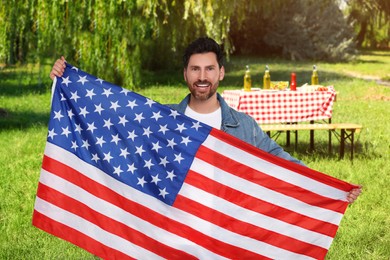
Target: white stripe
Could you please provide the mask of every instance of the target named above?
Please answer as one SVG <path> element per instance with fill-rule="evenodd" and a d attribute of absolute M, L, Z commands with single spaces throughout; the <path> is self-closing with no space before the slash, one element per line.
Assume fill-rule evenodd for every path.
<path fill-rule="evenodd" d="M 346 201 L 347 192 L 341 190 L 325 184 L 280 166 L 271 163 L 258 157 L 244 151 L 238 148 L 221 141 L 210 134 L 206 139 L 203 145 L 215 151 L 224 151 L 220 153 L 229 158 L 234 158 L 234 160 L 266 174 L 313 192 L 323 196 L 337 200 Z"/>
<path fill-rule="evenodd" d="M 107 246 L 117 250 L 134 258 L 139 259 L 162 259 L 162 258 L 143 248 L 131 243 L 125 239 L 122 238 L 104 230 L 98 226 L 84 219 L 79 216 L 72 213 L 64 210 L 48 202 L 37 197 L 35 204 L 35 210 L 48 217 L 52 219 L 76 230 Z"/>
<path fill-rule="evenodd" d="M 334 224 L 339 225 L 343 215 L 339 213 L 323 208 L 307 204 L 297 199 L 296 199 L 254 183 L 241 178 L 222 170 L 197 158 L 196 157 L 191 167 L 191 170 L 216 181 L 222 184 L 245 193 L 256 198 L 259 198 L 270 203 L 299 213 L 309 217 Z"/>
<path fill-rule="evenodd" d="M 135 189 L 131 189 L 126 185 L 108 176 L 93 166 L 84 162 L 71 153 L 51 143 L 47 143 L 45 154 L 50 157 L 55 157 L 56 160 L 68 165 L 78 171 L 82 174 L 111 189 L 126 198 L 140 204 L 145 205 L 157 212 L 164 215 L 169 218 L 182 223 L 206 235 L 220 240 L 223 242 L 261 254 L 265 253 L 263 248 L 269 248 L 268 252 L 272 252 L 271 259 L 274 254 L 285 256 L 282 258 L 295 259 L 311 259 L 304 256 L 260 242 L 257 240 L 234 233 L 190 214 L 167 205 L 158 200 Z M 201 259 L 217 259 L 222 257 L 205 250 L 204 248 L 194 244 L 176 238 L 170 238 L 170 235 L 164 230 L 158 230 L 162 232 L 153 232 L 150 236 L 163 243 L 174 248 L 180 249 Z M 144 227 L 140 229 L 130 223 L 125 223 L 129 216 L 117 218 L 118 213 L 112 214 L 111 206 L 107 204 L 103 207 L 102 211 L 108 211 L 112 218 L 142 232 L 146 230 L 153 229 L 154 226 Z M 69 195 L 78 200 L 82 200 L 82 190 L 78 190 Z M 89 201 L 88 206 L 94 206 L 99 201 Z M 50 181 L 50 186 L 54 185 L 54 181 Z M 68 193 L 64 189 L 62 193 Z M 60 186 L 55 189 L 61 189 Z"/>
<path fill-rule="evenodd" d="M 95 197 L 83 190 L 79 187 L 57 177 L 60 180 L 61 184 L 56 185 L 54 180 L 47 181 L 47 185 L 54 188 L 67 195 L 86 204 L 90 207 L 98 211 L 147 235 L 166 245 L 186 252 L 202 259 L 224 259 L 224 258 L 186 239 L 169 232 L 140 219 L 105 201 Z M 168 205 L 151 196 L 129 187 L 129 186 L 112 178 L 92 165 L 86 163 L 73 154 L 51 143 L 46 144 L 45 154 L 71 167 L 86 176 L 103 185 L 124 197 L 135 202 L 148 207 L 156 212 L 176 221 L 193 228 L 199 230 L 198 225 L 211 227 L 206 221 L 202 220 L 197 217 Z M 215 229 L 206 228 L 199 231 L 213 238 Z M 44 169 L 42 170 L 41 177 L 43 178 Z M 63 188 L 66 183 L 69 187 Z M 70 189 L 73 185 L 74 188 Z M 46 181 L 42 179 L 42 182 Z"/>
<path fill-rule="evenodd" d="M 207 207 L 212 208 L 227 215 L 239 220 L 280 234 L 286 236 L 317 246 L 327 249 L 329 249 L 333 239 L 331 237 L 296 226 L 256 212 L 246 209 L 214 195 L 192 186 L 184 184 L 180 193 L 185 196 L 195 201 L 199 197 L 203 198 L 198 202 Z M 269 255 L 262 251 L 261 254 Z M 270 251 L 273 252 L 275 248 Z"/>

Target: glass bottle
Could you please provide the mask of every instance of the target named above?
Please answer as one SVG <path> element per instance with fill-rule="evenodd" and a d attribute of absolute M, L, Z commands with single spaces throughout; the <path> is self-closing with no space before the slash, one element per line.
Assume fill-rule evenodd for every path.
<path fill-rule="evenodd" d="M 267 90 L 270 89 L 271 82 L 271 78 L 268 65 L 266 65 L 265 72 L 263 78 L 263 89 Z"/>
<path fill-rule="evenodd" d="M 318 76 L 317 69 L 316 65 L 313 65 L 313 70 L 311 78 L 311 85 L 319 85 L 319 81 Z"/>
<path fill-rule="evenodd" d="M 251 91 L 252 84 L 250 72 L 249 66 L 247 64 L 246 69 L 246 71 L 244 77 L 244 91 Z"/>
<path fill-rule="evenodd" d="M 291 91 L 296 91 L 296 75 L 295 73 L 291 73 L 290 88 Z"/>

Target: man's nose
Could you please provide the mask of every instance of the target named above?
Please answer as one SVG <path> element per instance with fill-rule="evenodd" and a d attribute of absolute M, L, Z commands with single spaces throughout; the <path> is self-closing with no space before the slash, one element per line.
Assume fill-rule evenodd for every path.
<path fill-rule="evenodd" d="M 199 79 L 200 81 L 204 81 L 207 80 L 207 75 L 206 70 L 202 69 L 201 69 L 199 73 Z"/>

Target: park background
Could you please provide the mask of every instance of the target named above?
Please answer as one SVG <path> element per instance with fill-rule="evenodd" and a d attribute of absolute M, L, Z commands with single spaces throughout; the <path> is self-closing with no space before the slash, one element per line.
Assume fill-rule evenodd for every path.
<path fill-rule="evenodd" d="M 89 253 L 33 227 L 31 221 L 42 156 L 46 140 L 50 106 L 51 81 L 48 76 L 53 63 L 62 54 L 68 62 L 90 73 L 137 92 L 162 103 L 175 103 L 180 101 L 188 91 L 182 78 L 181 56 L 184 47 L 196 37 L 207 35 L 223 44 L 227 59 L 226 64 L 227 75 L 218 90 L 242 88 L 245 66 L 250 65 L 254 87 L 261 87 L 265 64 L 270 66 L 272 80 L 289 80 L 290 72 L 296 72 L 298 86 L 310 82 L 312 64 L 317 64 L 321 84 L 334 86 L 338 94 L 333 113 L 332 122 L 348 122 L 362 124 L 364 129 L 357 136 L 357 152 L 353 161 L 337 158 L 338 142 L 334 140 L 334 153 L 327 154 L 327 133 L 316 133 L 316 150 L 311 154 L 308 150 L 308 136 L 300 133 L 298 148 L 286 147 L 288 151 L 314 169 L 347 181 L 364 185 L 364 192 L 356 202 L 348 208 L 339 230 L 327 256 L 328 259 L 390 259 L 390 192 L 388 185 L 390 178 L 390 138 L 388 132 L 390 128 L 390 18 L 390 0 L 321 0 L 257 0 L 237 1 L 212 0 L 65 1 L 0 1 L 0 7 L 0 255 L 0 259 L 94 259 Z M 279 137 L 278 142 L 284 146 L 284 139 Z"/>

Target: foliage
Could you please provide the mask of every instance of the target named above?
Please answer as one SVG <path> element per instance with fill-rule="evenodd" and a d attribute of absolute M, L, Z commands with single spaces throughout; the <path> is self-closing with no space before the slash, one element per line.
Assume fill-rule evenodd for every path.
<path fill-rule="evenodd" d="M 341 11 L 337 1 L 333 0 L 320 1 L 306 0 L 282 0 L 278 1 L 272 1 L 266 9 L 259 8 L 249 11 L 243 26 L 243 30 L 233 28 L 233 41 L 238 42 L 240 38 L 242 43 L 240 49 L 244 52 L 249 50 L 261 54 L 265 54 L 270 52 L 274 52 L 282 54 L 289 59 L 296 60 L 310 59 L 334 61 L 339 60 L 348 60 L 354 57 L 355 51 L 353 30 L 347 23 Z"/>
<path fill-rule="evenodd" d="M 356 39 L 358 47 L 368 47 L 375 48 L 379 47 L 386 48 L 390 48 L 390 1 L 386 0 L 373 0 L 369 1 L 363 0 L 349 0 L 347 8 L 348 18 L 353 25 L 357 33 Z"/>
<path fill-rule="evenodd" d="M 38 62 L 49 53 L 57 56 L 64 55 L 68 61 L 106 79 L 122 85 L 133 86 L 140 82 L 140 75 L 141 65 L 154 62 L 154 55 L 150 55 L 147 51 L 162 52 L 158 47 L 165 47 L 168 51 L 166 57 L 188 43 L 188 39 L 200 35 L 208 35 L 220 42 L 225 42 L 226 51 L 230 51 L 230 44 L 227 36 L 232 9 L 226 4 L 227 0 L 187 0 L 183 1 L 167 0 L 109 0 L 77 1 L 9 0 L 1 0 L 0 15 L 0 37 L 0 63 L 11 64 L 18 62 L 26 62 L 29 56 Z M 162 59 L 162 54 L 159 61 L 164 60 L 168 63 L 171 59 Z"/>

